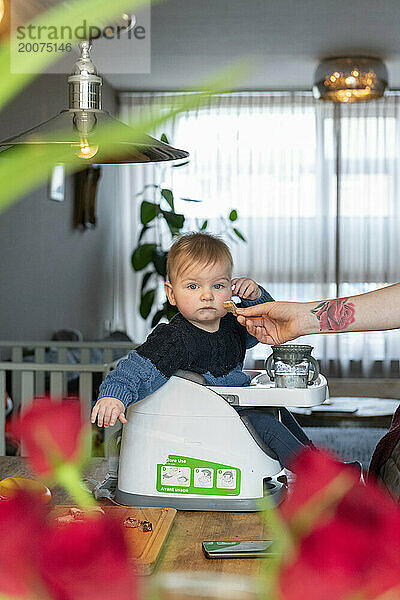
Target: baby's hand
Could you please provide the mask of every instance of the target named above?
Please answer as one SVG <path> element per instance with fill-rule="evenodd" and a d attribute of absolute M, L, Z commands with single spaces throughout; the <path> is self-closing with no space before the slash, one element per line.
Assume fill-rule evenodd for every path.
<path fill-rule="evenodd" d="M 98 400 L 93 408 L 91 415 L 91 422 L 95 424 L 97 416 L 97 426 L 102 427 L 104 422 L 104 427 L 113 426 L 118 418 L 121 423 L 127 423 L 127 419 L 125 417 L 125 405 L 119 400 L 112 397 L 103 397 Z"/>
<path fill-rule="evenodd" d="M 252 300 L 258 299 L 261 295 L 261 290 L 256 282 L 249 278 L 242 277 L 238 278 L 232 279 L 231 283 L 233 287 L 232 296 L 238 296 L 243 299 Z"/>

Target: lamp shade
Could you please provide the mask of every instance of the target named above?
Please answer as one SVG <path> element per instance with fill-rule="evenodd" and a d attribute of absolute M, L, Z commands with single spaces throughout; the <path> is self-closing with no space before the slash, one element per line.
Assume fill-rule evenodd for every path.
<path fill-rule="evenodd" d="M 348 103 L 365 101 L 382 97 L 388 84 L 388 73 L 385 65 L 379 58 L 363 57 L 338 57 L 323 60 L 318 66 L 315 72 L 313 88 L 314 96 L 318 99 L 334 102 Z"/>
<path fill-rule="evenodd" d="M 4 140 L 0 142 L 0 159 L 11 157 L 14 147 L 29 146 L 40 150 L 40 146 L 53 147 L 63 145 L 71 154 L 81 159 L 84 165 L 97 164 L 123 164 L 152 163 L 172 161 L 180 161 L 190 156 L 187 151 L 178 149 L 147 135 L 138 140 L 133 141 L 129 126 L 114 118 L 106 111 L 101 109 L 87 110 L 80 110 L 66 109 L 47 121 L 21 134 Z M 98 127 L 114 125 L 119 128 L 120 140 L 113 146 L 113 152 L 103 152 L 101 143 L 97 143 L 96 131 Z M 90 130 L 82 135 L 80 123 L 84 125 L 90 122 Z M 56 137 L 57 132 L 63 132 L 62 140 Z"/>
<path fill-rule="evenodd" d="M 54 148 L 61 145 L 72 156 L 81 160 L 84 166 L 96 164 L 150 163 L 181 161 L 190 155 L 187 151 L 177 149 L 168 144 L 145 135 L 136 140 L 131 128 L 113 117 L 102 108 L 101 93 L 102 80 L 90 58 L 90 42 L 84 41 L 79 44 L 81 53 L 68 80 L 69 92 L 69 109 L 63 110 L 59 114 L 29 130 L 0 142 L 0 159 L 12 157 L 15 147 L 28 146 L 40 150 L 40 147 Z M 118 141 L 112 145 L 112 152 L 99 139 L 99 132 L 108 127 L 118 131 Z"/>

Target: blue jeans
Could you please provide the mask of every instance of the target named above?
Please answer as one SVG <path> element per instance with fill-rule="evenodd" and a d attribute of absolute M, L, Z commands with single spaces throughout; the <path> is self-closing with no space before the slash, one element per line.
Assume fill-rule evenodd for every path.
<path fill-rule="evenodd" d="M 250 408 L 244 407 L 234 407 L 241 417 L 246 417 L 266 445 L 274 451 L 283 467 L 288 467 L 292 459 L 300 450 L 306 446 L 312 445 L 312 443 L 306 435 L 293 416 L 286 408 L 280 408 L 281 418 L 281 422 L 272 414 L 261 407 Z"/>

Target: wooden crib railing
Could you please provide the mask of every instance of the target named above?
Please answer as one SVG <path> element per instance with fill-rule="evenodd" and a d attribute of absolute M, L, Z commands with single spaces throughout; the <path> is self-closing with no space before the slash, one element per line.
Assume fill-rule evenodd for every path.
<path fill-rule="evenodd" d="M 14 414 L 29 405 L 34 396 L 45 394 L 45 376 L 49 375 L 49 395 L 57 400 L 67 393 L 67 374 L 72 372 L 78 374 L 78 392 L 81 400 L 82 418 L 88 423 L 90 414 L 93 395 L 93 374 L 100 373 L 103 377 L 114 367 L 113 350 L 123 350 L 126 354 L 137 345 L 131 342 L 58 342 L 52 341 L 36 342 L 10 342 L 0 341 L 0 350 L 10 353 L 11 361 L 0 361 L 0 400 L 2 404 L 0 411 L 0 455 L 5 455 L 5 417 L 4 402 L 6 391 L 6 373 L 11 372 L 11 385 Z M 101 349 L 103 362 L 99 364 L 90 362 L 90 349 Z M 78 350 L 80 363 L 67 362 L 67 353 L 69 349 Z M 56 349 L 57 357 L 57 362 L 45 362 L 45 353 L 48 348 Z M 33 351 L 33 362 L 24 361 L 24 351 Z"/>

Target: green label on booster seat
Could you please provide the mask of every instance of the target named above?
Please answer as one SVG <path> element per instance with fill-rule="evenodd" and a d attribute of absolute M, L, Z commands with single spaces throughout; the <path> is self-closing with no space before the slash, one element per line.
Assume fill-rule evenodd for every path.
<path fill-rule="evenodd" d="M 236 496 L 240 494 L 241 474 L 240 469 L 226 465 L 183 456 L 173 455 L 169 455 L 167 461 L 163 464 L 157 464 L 157 476 L 156 487 L 157 491 L 165 493 L 195 494 L 229 496 Z"/>

